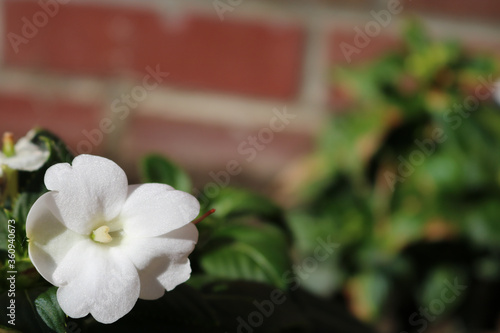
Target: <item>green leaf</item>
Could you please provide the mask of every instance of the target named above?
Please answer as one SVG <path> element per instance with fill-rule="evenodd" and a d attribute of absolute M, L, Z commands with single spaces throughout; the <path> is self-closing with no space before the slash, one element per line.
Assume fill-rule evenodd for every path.
<path fill-rule="evenodd" d="M 192 184 L 188 175 L 179 167 L 167 159 L 157 154 L 150 154 L 142 159 L 140 163 L 140 175 L 143 182 L 168 184 L 178 190 L 186 192 L 191 192 L 192 188 Z"/>
<path fill-rule="evenodd" d="M 205 272 L 214 277 L 233 279 L 240 279 L 264 282 L 274 285 L 280 288 L 286 288 L 286 282 L 283 277 L 286 271 L 290 269 L 290 262 L 286 237 L 282 231 L 275 226 L 260 223 L 255 225 L 232 225 L 221 228 L 215 232 L 207 248 L 213 247 L 203 254 L 200 261 Z"/>
<path fill-rule="evenodd" d="M 389 294 L 390 288 L 389 278 L 383 272 L 372 270 L 370 271 L 364 272 L 352 279 L 350 284 L 352 289 L 351 292 L 353 295 L 354 302 L 362 309 L 367 319 L 372 319 L 376 318 L 380 315 L 384 308 L 385 303 Z"/>
<path fill-rule="evenodd" d="M 56 287 L 52 287 L 45 292 L 40 295 L 35 301 L 36 310 L 45 323 L 52 329 L 58 333 L 65 333 L 65 324 L 66 316 L 58 304 L 56 295 L 57 289 Z"/>
<path fill-rule="evenodd" d="M 422 49 L 426 49 L 429 46 L 430 42 L 429 38 L 426 34 L 421 23 L 415 20 L 407 21 L 406 28 L 404 34 L 405 39 L 409 46 L 412 50 L 417 51 Z"/>
<path fill-rule="evenodd" d="M 211 207 L 216 209 L 216 216 L 221 219 L 225 219 L 245 215 L 250 215 L 264 218 L 275 221 L 281 220 L 283 216 L 281 208 L 267 198 L 252 192 L 241 189 L 228 187 L 226 188 L 222 188 L 219 193 L 210 203 Z"/>
<path fill-rule="evenodd" d="M 74 158 L 74 156 L 68 148 L 66 144 L 57 136 L 51 132 L 47 130 L 43 129 L 35 129 L 36 133 L 34 138 L 32 141 L 39 144 L 45 144 L 48 148 L 50 152 L 49 160 L 51 161 L 51 164 L 65 162 L 70 163 Z"/>
<path fill-rule="evenodd" d="M 28 243 L 27 241 L 25 227 L 27 216 L 34 202 L 39 198 L 40 194 L 38 193 L 24 192 L 19 195 L 15 202 L 13 209 L 12 216 L 15 221 L 16 241 L 17 241 L 16 248 L 16 252 L 23 256 L 27 256 L 27 247 Z M 2 218 L 0 216 L 0 221 Z"/>
<path fill-rule="evenodd" d="M 24 224 L 30 209 L 34 202 L 39 198 L 38 194 L 27 192 L 25 192 L 20 194 L 15 203 L 13 211 L 13 215 L 16 219 L 16 223 L 20 222 Z"/>
<path fill-rule="evenodd" d="M 15 326 L 13 327 L 8 321 L 13 319 L 5 315 L 0 316 L 0 327 L 5 326 L 11 328 L 15 328 L 20 331 L 26 333 L 34 332 L 39 333 L 53 333 L 54 331 L 48 327 L 37 312 L 35 308 L 34 302 L 36 298 L 48 289 L 45 287 L 25 289 L 24 290 L 18 286 L 16 287 L 15 304 Z M 9 292 L 0 293 L 0 304 L 4 307 L 8 306 L 13 298 L 9 296 Z"/>
<path fill-rule="evenodd" d="M 450 286 L 457 282 L 458 284 L 467 286 L 468 281 L 464 273 L 456 267 L 443 265 L 434 269 L 428 274 L 416 296 L 421 306 L 428 307 L 436 300 L 444 301 L 443 297 L 444 291 L 450 289 Z M 458 289 L 459 293 L 456 298 L 454 297 L 452 302 L 446 301 L 445 306 L 442 313 L 433 313 L 440 317 L 444 316 L 454 310 L 459 304 L 463 302 L 466 298 L 462 291 Z"/>
<path fill-rule="evenodd" d="M 7 251 L 8 245 L 8 241 L 7 243 L 8 237 L 8 222 L 6 222 L 10 219 L 7 217 L 6 211 L 4 211 L 1 207 L 0 210 L 0 250 Z"/>

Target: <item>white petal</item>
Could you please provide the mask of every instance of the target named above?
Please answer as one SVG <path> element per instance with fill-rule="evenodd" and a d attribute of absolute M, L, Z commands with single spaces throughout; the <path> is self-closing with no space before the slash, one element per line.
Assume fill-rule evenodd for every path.
<path fill-rule="evenodd" d="M 117 248 L 98 244 L 89 240 L 79 243 L 73 247 L 56 270 L 54 274 L 54 280 L 60 287 L 57 293 L 58 301 L 63 311 L 69 316 L 75 318 L 83 317 L 89 313 L 98 321 L 102 323 L 112 323 L 127 314 L 134 306 L 139 296 L 140 284 L 138 272 L 129 259 L 124 256 Z"/>
<path fill-rule="evenodd" d="M 53 193 L 49 192 L 41 196 L 33 205 L 27 217 L 26 226 L 26 230 L 29 241 L 29 255 L 31 260 L 38 271 L 46 280 L 55 285 L 55 283 L 52 276 L 57 266 L 63 259 L 70 249 L 75 244 L 87 238 L 68 229 L 60 221 L 57 216 L 57 207 L 54 201 Z"/>
<path fill-rule="evenodd" d="M 171 262 L 167 270 L 165 271 L 157 278 L 167 291 L 173 290 L 176 286 L 186 281 L 190 278 L 191 268 L 189 259 L 184 258 L 184 260 L 177 262 Z"/>
<path fill-rule="evenodd" d="M 34 144 L 25 137 L 18 140 L 15 146 L 16 155 L 11 157 L 6 158 L 5 156 L 2 156 L 3 163 L 7 165 L 13 169 L 27 171 L 34 171 L 38 169 L 46 162 L 48 158 L 50 153 L 45 147 L 41 147 Z"/>
<path fill-rule="evenodd" d="M 190 194 L 181 191 L 175 190 L 170 186 L 162 184 L 144 184 L 129 186 L 128 196 L 121 213 L 120 218 L 123 224 L 123 230 L 129 235 L 136 237 L 151 237 L 158 236 L 179 228 L 189 223 L 196 218 L 199 212 L 200 205 L 196 198 Z"/>
<path fill-rule="evenodd" d="M 45 184 L 49 190 L 58 191 L 55 195 L 55 201 L 60 211 L 61 221 L 69 228 L 76 232 L 87 235 L 98 226 L 102 225 L 103 221 L 110 221 L 118 215 L 127 196 L 127 179 L 123 170 L 116 164 L 108 159 L 96 156 L 86 155 L 80 155 L 73 160 L 72 166 L 66 163 L 56 164 L 48 169 L 45 176 Z"/>
<path fill-rule="evenodd" d="M 140 283 L 140 294 L 139 298 L 147 300 L 153 300 L 162 297 L 165 292 L 165 288 L 168 291 L 172 290 L 178 285 L 190 279 L 191 269 L 189 258 L 185 257 L 177 261 L 172 261 L 156 258 L 146 270 L 139 271 Z"/>
<path fill-rule="evenodd" d="M 198 233 L 197 229 L 193 224 L 189 223 L 183 227 L 158 237 L 148 238 L 138 238 L 125 240 L 120 247 L 139 270 L 139 275 L 141 282 L 141 291 L 140 298 L 145 299 L 156 299 L 160 297 L 164 294 L 165 289 L 170 290 L 179 284 L 186 281 L 189 277 L 191 271 L 187 257 L 193 250 L 198 238 Z"/>
<path fill-rule="evenodd" d="M 153 237 L 127 237 L 122 243 L 120 248 L 130 259 L 139 270 L 145 269 L 154 258 L 164 258 L 167 260 L 177 260 L 185 257 L 193 251 L 198 239 L 198 229 L 191 223 L 190 223 L 178 229 L 161 236 Z"/>
<path fill-rule="evenodd" d="M 146 300 L 154 300 L 159 298 L 163 296 L 165 292 L 164 286 L 158 281 L 157 276 L 162 273 L 152 270 L 146 270 L 144 271 L 139 271 L 140 285 L 140 293 L 139 298 Z"/>
<path fill-rule="evenodd" d="M 163 262 L 160 264 L 146 270 L 139 272 L 141 287 L 139 299 L 152 300 L 157 299 L 163 296 L 165 292 L 165 290 L 170 291 L 180 284 L 183 283 L 189 279 L 191 274 L 191 268 L 189 259 L 186 257 L 179 261 Z"/>

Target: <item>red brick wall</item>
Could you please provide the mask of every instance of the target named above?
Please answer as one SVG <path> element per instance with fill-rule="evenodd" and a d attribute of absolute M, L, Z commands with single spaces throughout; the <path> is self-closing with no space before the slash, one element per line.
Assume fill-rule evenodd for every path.
<path fill-rule="evenodd" d="M 372 1 L 243 1 L 235 7 L 228 0 L 200 1 L 198 5 L 186 4 L 182 0 L 171 1 L 169 6 L 138 1 L 96 1 L 42 0 L 38 1 L 4 0 L 0 5 L 2 44 L 0 48 L 0 132 L 9 130 L 20 136 L 33 126 L 44 126 L 62 136 L 76 152 L 89 152 L 110 155 L 129 167 L 132 174 L 136 160 L 146 152 L 157 151 L 167 154 L 195 174 L 200 181 L 208 180 L 208 172 L 220 170 L 229 159 L 242 159 L 238 146 L 267 127 L 275 109 L 285 107 L 297 117 L 273 138 L 235 181 L 260 185 L 266 183 L 292 162 L 312 150 L 314 137 L 332 108 L 343 103 L 342 87 L 331 87 L 327 76 L 330 66 L 344 66 L 368 60 L 398 45 L 397 37 L 403 19 L 410 15 L 420 16 L 437 38 L 453 37 L 461 39 L 475 48 L 483 48 L 500 54 L 500 2 L 494 0 L 398 1 L 394 0 Z M 354 43 L 359 30 L 370 26 L 379 29 L 366 47 L 347 58 L 340 47 L 341 43 Z M 389 13 L 385 27 L 377 19 L 383 12 Z"/>

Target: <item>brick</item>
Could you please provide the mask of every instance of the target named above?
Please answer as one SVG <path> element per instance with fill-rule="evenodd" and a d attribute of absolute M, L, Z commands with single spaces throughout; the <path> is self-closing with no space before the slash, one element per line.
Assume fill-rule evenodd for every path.
<path fill-rule="evenodd" d="M 238 153 L 238 147 L 251 135 L 256 135 L 260 129 L 250 130 L 232 129 L 228 127 L 168 119 L 156 116 L 137 116 L 131 116 L 128 130 L 121 141 L 120 155 L 131 174 L 136 173 L 137 163 L 145 154 L 153 152 L 160 153 L 176 162 L 183 167 L 191 171 L 198 183 L 203 185 L 214 180 L 209 177 L 209 172 L 218 172 L 224 170 L 229 160 L 235 160 L 239 162 L 243 170 L 241 174 L 231 178 L 231 185 L 243 183 L 254 188 L 265 187 L 267 181 L 278 173 L 293 160 L 310 152 L 313 148 L 313 140 L 309 135 L 284 132 L 275 133 L 274 140 L 266 145 L 264 150 L 258 152 L 254 160 L 249 162 L 245 159 L 250 155 L 243 155 Z"/>
<path fill-rule="evenodd" d="M 355 40 L 357 33 L 353 28 L 358 27 L 363 31 L 367 22 L 354 25 L 350 28 L 343 28 L 334 30 L 330 35 L 329 55 L 331 63 L 335 65 L 342 65 L 359 64 L 371 60 L 380 56 L 391 50 L 397 50 L 401 45 L 401 41 L 394 36 L 382 33 L 377 36 L 369 38 L 369 42 L 366 43 L 366 47 L 358 47 L 362 44 L 356 44 Z M 348 51 L 343 51 L 342 45 L 348 45 L 358 50 L 347 57 L 345 55 L 349 55 Z"/>
<path fill-rule="evenodd" d="M 287 99 L 295 97 L 299 85 L 304 37 L 303 27 L 296 23 L 278 23 L 253 20 L 219 20 L 217 16 L 208 16 L 192 13 L 180 18 L 167 18 L 150 10 L 127 7 L 109 7 L 89 4 L 71 3 L 60 7 L 58 13 L 47 22 L 27 44 L 20 44 L 17 54 L 9 41 L 5 42 L 5 64 L 13 66 L 19 66 L 75 74 L 107 76 L 135 73 L 142 77 L 146 67 L 158 67 L 171 74 L 164 82 L 174 85 L 190 88 L 211 90 L 274 98 Z M 23 24 L 22 17 L 30 19 L 42 8 L 34 1 L 5 0 L 6 32 L 21 34 Z"/>
<path fill-rule="evenodd" d="M 101 108 L 95 105 L 83 105 L 68 101 L 43 99 L 36 96 L 16 94 L 18 95 L 0 93 L 0 119 L 2 119 L 0 129 L 0 133 L 7 131 L 13 132 L 16 138 L 23 136 L 31 129 L 35 127 L 43 127 L 53 132 L 61 138 L 72 150 L 76 152 L 79 143 L 88 140 L 83 134 L 83 130 L 91 131 L 98 127 Z M 90 153 L 96 153 L 102 150 L 102 144 L 90 146 L 92 150 L 87 151 Z"/>
<path fill-rule="evenodd" d="M 406 11 L 411 12 L 431 13 L 459 19 L 485 19 L 496 23 L 500 23 L 500 2 L 493 0 L 477 0 L 473 1 L 465 0 L 452 0 L 430 1 L 423 1 L 401 0 L 406 12 Z"/>

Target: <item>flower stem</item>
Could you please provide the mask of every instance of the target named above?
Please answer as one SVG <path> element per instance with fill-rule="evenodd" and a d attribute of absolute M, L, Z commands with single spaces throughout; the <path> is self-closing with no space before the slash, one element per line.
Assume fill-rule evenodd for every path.
<path fill-rule="evenodd" d="M 3 204 L 9 197 L 11 200 L 11 204 L 13 207 L 12 203 L 18 195 L 19 191 L 18 174 L 18 170 L 12 169 L 5 165 L 2 165 L 1 167 L 3 171 L 4 177 L 5 186 L 0 194 L 0 204 Z"/>
<path fill-rule="evenodd" d="M 202 221 L 207 217 L 212 214 L 216 211 L 215 209 L 211 209 L 200 217 L 192 221 L 192 223 L 196 225 L 197 224 Z"/>

